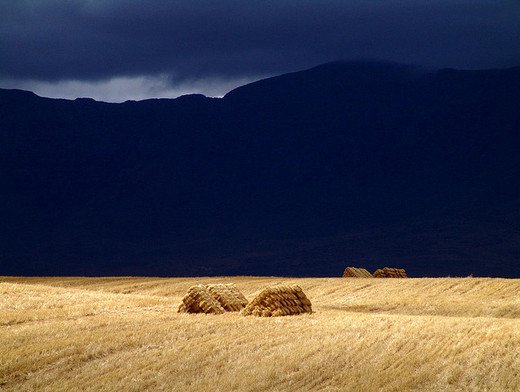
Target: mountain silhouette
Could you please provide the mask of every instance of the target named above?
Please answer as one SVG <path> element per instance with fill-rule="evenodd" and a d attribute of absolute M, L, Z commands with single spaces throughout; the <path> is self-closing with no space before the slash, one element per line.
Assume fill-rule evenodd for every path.
<path fill-rule="evenodd" d="M 239 87 L 220 99 L 191 94 L 175 99 L 155 99 L 114 104 L 85 99 L 68 100 L 43 98 L 27 91 L 0 89 L 0 275 L 217 275 L 232 274 L 311 276 L 338 276 L 348 264 L 373 269 L 386 266 L 405 267 L 412 276 L 520 276 L 520 68 L 488 70 L 434 70 L 383 62 L 334 62 L 303 71 L 270 78 Z"/>

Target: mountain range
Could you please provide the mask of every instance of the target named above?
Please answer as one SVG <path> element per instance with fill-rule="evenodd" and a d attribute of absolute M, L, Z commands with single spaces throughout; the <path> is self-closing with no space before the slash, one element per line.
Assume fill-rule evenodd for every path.
<path fill-rule="evenodd" d="M 42 98 L 28 91 L 0 89 L 0 275 L 146 275 L 151 276 L 236 275 L 338 276 L 349 264 L 373 269 L 386 266 L 406 268 L 411 276 L 520 276 L 520 68 L 481 70 L 430 69 L 386 62 L 336 62 L 266 79 L 237 88 L 220 99 L 191 94 L 177 98 L 108 103 L 85 99 L 70 100 Z"/>

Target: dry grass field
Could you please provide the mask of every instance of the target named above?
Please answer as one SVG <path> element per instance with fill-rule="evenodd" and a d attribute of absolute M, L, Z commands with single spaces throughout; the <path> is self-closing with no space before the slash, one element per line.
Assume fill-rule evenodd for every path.
<path fill-rule="evenodd" d="M 320 278 L 298 279 L 248 277 L 204 278 L 5 278 L 0 278 L 0 390 L 5 391 L 321 391 L 520 391 L 520 280 L 468 278 L 425 279 L 366 279 Z M 244 317 L 235 312 L 218 315 L 176 314 L 180 299 L 192 284 L 233 283 L 250 299 L 262 288 L 278 283 L 300 285 L 313 304 L 314 314 L 272 318 Z"/>

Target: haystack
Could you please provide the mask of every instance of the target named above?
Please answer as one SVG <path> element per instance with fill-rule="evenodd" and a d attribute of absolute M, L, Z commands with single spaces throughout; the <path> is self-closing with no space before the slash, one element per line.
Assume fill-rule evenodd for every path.
<path fill-rule="evenodd" d="M 240 292 L 234 284 L 207 284 L 206 287 L 211 295 L 222 307 L 226 311 L 239 311 L 245 307 L 248 302 L 244 295 Z"/>
<path fill-rule="evenodd" d="M 368 278 L 373 278 L 372 274 L 367 270 L 363 268 L 349 267 L 348 267 L 344 270 L 343 277 Z"/>
<path fill-rule="evenodd" d="M 250 315 L 266 317 L 293 315 L 305 313 L 312 313 L 311 303 L 300 287 L 296 286 L 283 286 L 269 287 L 262 290 L 241 312 L 242 315 Z"/>
<path fill-rule="evenodd" d="M 248 302 L 249 302 L 246 298 L 243 293 L 239 291 L 235 284 L 226 284 L 226 285 L 228 288 L 242 305 L 243 305 L 243 307 L 247 306 Z"/>
<path fill-rule="evenodd" d="M 407 278 L 407 275 L 405 270 L 404 269 L 392 268 L 384 267 L 386 268 L 376 270 L 373 275 L 376 278 Z"/>
<path fill-rule="evenodd" d="M 189 288 L 187 293 L 182 299 L 178 311 L 180 313 L 196 313 L 219 314 L 223 314 L 225 311 L 218 301 L 214 298 L 205 285 L 197 285 Z"/>

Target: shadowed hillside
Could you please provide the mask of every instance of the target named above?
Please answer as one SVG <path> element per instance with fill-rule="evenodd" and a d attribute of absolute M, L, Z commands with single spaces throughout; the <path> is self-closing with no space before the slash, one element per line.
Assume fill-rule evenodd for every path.
<path fill-rule="evenodd" d="M 387 265 L 405 267 L 413 276 L 466 275 L 520 276 L 520 68 L 478 71 L 432 70 L 387 63 L 330 63 L 308 70 L 263 80 L 236 89 L 219 100 L 196 95 L 177 98 L 111 104 L 85 99 L 70 101 L 44 98 L 18 90 L 0 90 L 0 215 L 3 222 L 0 240 L 1 274 L 172 275 L 242 274 L 316 276 L 339 275 L 347 264 L 361 264 L 373 269 Z"/>

